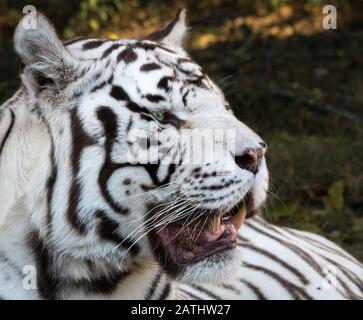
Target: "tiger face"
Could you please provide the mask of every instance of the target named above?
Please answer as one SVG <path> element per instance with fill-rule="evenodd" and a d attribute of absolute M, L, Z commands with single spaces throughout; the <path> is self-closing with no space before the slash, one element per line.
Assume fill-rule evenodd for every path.
<path fill-rule="evenodd" d="M 268 183 L 268 175 L 265 160 L 266 145 L 260 137 L 235 117 L 221 91 L 182 48 L 181 44 L 185 31 L 185 11 L 181 11 L 169 25 L 144 40 L 125 40 L 77 39 L 64 44 L 58 38 L 52 26 L 42 15 L 37 15 L 37 29 L 24 29 L 20 23 L 15 35 L 15 47 L 25 66 L 22 76 L 23 84 L 29 96 L 29 107 L 46 125 L 50 140 L 50 160 L 46 169 L 42 168 L 34 175 L 42 182 L 32 196 L 33 224 L 55 251 L 81 259 L 102 259 L 128 270 L 140 265 L 157 264 L 175 278 L 198 281 L 215 281 L 229 273 L 233 265 L 238 231 L 246 217 L 254 215 L 265 200 Z"/>

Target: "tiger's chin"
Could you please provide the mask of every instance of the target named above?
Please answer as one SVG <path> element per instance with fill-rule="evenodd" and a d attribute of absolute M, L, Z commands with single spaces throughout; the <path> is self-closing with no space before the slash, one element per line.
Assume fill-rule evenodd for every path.
<path fill-rule="evenodd" d="M 150 238 L 154 249 L 155 256 L 164 270 L 177 279 L 186 282 L 192 281 L 214 283 L 218 282 L 221 278 L 225 279 L 227 275 L 231 273 L 236 266 L 235 260 L 237 241 L 237 232 L 244 222 L 247 214 L 247 207 L 244 199 L 233 208 L 223 212 L 220 210 L 208 213 L 208 218 L 199 219 L 195 219 L 192 223 L 188 223 L 188 219 L 180 220 L 158 228 Z"/>
<path fill-rule="evenodd" d="M 177 280 L 186 283 L 218 284 L 222 282 L 227 281 L 230 276 L 233 276 L 235 270 L 237 270 L 240 265 L 240 257 L 236 249 L 222 251 L 213 255 L 209 256 L 204 259 L 197 262 L 189 265 L 184 268 L 176 277 Z"/>

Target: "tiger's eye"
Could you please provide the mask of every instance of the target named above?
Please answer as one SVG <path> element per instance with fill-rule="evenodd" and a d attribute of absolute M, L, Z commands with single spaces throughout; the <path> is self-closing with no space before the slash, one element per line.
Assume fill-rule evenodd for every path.
<path fill-rule="evenodd" d="M 155 118 L 159 121 L 163 121 L 165 117 L 165 112 L 161 111 L 156 111 L 158 112 L 154 112 L 153 114 Z"/>

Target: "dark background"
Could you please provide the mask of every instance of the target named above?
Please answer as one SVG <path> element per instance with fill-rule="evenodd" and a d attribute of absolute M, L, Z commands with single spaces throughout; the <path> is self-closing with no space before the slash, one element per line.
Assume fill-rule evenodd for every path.
<path fill-rule="evenodd" d="M 55 24 L 60 35 L 64 39 L 86 35 L 94 35 L 111 38 L 128 37 L 141 38 L 173 18 L 179 8 L 187 8 L 189 24 L 191 28 L 186 46 L 194 57 L 223 89 L 237 116 L 261 135 L 269 145 L 268 160 L 271 177 L 270 194 L 264 212 L 265 218 L 275 223 L 320 233 L 340 244 L 363 261 L 363 0 L 324 1 L 320 0 L 209 0 L 175 1 L 109 0 L 92 0 L 70 1 L 60 0 L 38 1 L 10 1 L 0 0 L 0 100 L 5 101 L 19 86 L 19 61 L 15 56 L 12 44 L 13 31 L 22 14 L 23 5 L 32 4 Z M 337 6 L 338 20 L 337 30 L 323 30 L 322 25 L 322 8 L 326 3 Z"/>

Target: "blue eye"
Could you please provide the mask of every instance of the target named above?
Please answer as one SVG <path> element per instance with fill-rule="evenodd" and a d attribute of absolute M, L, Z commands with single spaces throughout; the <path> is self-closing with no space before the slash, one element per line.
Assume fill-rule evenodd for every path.
<path fill-rule="evenodd" d="M 154 116 L 156 120 L 161 121 L 163 121 L 165 117 L 165 112 L 161 111 L 155 111 L 157 112 L 153 112 L 153 116 Z"/>

